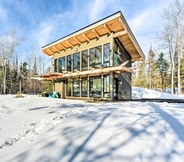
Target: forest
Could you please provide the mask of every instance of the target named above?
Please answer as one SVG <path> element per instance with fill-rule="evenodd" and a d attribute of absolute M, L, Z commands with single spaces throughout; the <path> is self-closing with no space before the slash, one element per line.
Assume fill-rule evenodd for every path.
<path fill-rule="evenodd" d="M 170 94 L 176 94 L 174 93 L 180 94 L 184 93 L 184 1 L 180 2 L 179 0 L 175 0 L 170 4 L 168 8 L 163 9 L 161 14 L 162 20 L 162 30 L 155 33 L 155 41 L 158 45 L 156 49 L 151 48 L 148 52 L 147 59 L 137 64 L 138 70 L 133 76 L 133 80 L 132 85 L 134 86 L 143 87 L 151 89 L 155 89 L 159 90 L 166 91 L 166 89 L 170 89 Z"/>
<path fill-rule="evenodd" d="M 19 45 L 24 41 L 22 37 L 17 34 L 16 30 L 10 30 L 9 32 L 1 36 L 0 37 L 0 94 L 20 94 L 24 93 L 29 94 L 37 94 L 45 92 L 52 92 L 52 82 L 49 82 L 45 81 L 45 82 L 32 79 L 32 78 L 41 74 L 46 73 L 51 71 L 51 67 L 45 65 L 48 62 L 47 57 L 42 54 L 41 53 L 41 49 L 34 43 L 30 45 L 30 50 L 26 57 L 26 61 L 21 61 L 20 56 L 15 52 Z"/>

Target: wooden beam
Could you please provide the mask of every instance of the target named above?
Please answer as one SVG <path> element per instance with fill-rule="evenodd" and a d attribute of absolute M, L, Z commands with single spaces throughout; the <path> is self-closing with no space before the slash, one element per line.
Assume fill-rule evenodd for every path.
<path fill-rule="evenodd" d="M 91 30 L 96 34 L 96 35 L 99 39 L 100 37 L 96 30 L 94 29 Z"/>
<path fill-rule="evenodd" d="M 127 34 L 127 31 L 126 30 L 122 30 L 124 31 L 117 32 L 113 34 L 114 39 L 116 37 L 117 37 Z"/>
<path fill-rule="evenodd" d="M 60 43 L 57 45 L 59 45 L 66 50 L 66 47 Z"/>
<path fill-rule="evenodd" d="M 89 43 L 90 41 L 90 40 L 86 35 L 84 32 L 83 35 L 88 41 Z"/>
<path fill-rule="evenodd" d="M 75 37 L 74 38 L 81 46 L 82 43 Z"/>
<path fill-rule="evenodd" d="M 59 52 L 60 51 L 57 47 L 53 46 L 52 45 L 53 49 L 55 49 Z"/>
<path fill-rule="evenodd" d="M 119 20 L 123 26 L 124 29 L 126 29 L 124 24 L 120 16 L 119 19 Z"/>
<path fill-rule="evenodd" d="M 71 46 L 73 49 L 73 46 L 68 40 L 64 41 Z"/>
<path fill-rule="evenodd" d="M 42 50 L 43 53 L 47 55 L 49 55 L 49 53 L 48 53 L 44 50 Z"/>
<path fill-rule="evenodd" d="M 51 49 L 47 48 L 46 50 L 51 51 L 49 52 L 54 53 Z"/>
<path fill-rule="evenodd" d="M 107 25 L 104 23 L 104 27 L 105 27 L 109 34 L 111 34 L 111 32 Z"/>

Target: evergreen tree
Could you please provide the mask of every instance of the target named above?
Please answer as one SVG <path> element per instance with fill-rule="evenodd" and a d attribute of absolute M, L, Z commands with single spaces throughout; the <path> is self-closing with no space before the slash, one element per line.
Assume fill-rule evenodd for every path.
<path fill-rule="evenodd" d="M 152 49 L 152 47 L 151 47 L 149 52 L 148 59 L 148 76 L 149 80 L 148 78 L 149 84 L 148 82 L 149 88 L 150 89 L 154 89 L 156 87 L 157 77 L 156 73 L 157 69 L 156 63 L 155 60 L 155 54 Z"/>
<path fill-rule="evenodd" d="M 161 81 L 161 85 L 162 91 L 166 91 L 165 90 L 168 85 L 168 73 L 169 65 L 167 61 L 164 57 L 164 54 L 162 53 L 160 53 L 158 59 L 157 58 L 156 62 L 159 72 Z"/>

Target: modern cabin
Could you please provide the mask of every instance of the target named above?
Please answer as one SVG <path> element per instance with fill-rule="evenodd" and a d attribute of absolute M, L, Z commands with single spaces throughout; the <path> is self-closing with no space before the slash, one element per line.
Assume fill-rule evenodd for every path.
<path fill-rule="evenodd" d="M 60 93 L 61 98 L 72 99 L 92 100 L 95 99 L 112 101 L 118 99 L 131 99 L 132 92 L 131 83 L 133 68 L 132 63 L 136 61 L 144 60 L 145 58 L 144 54 L 141 49 L 133 34 L 121 12 L 120 11 L 81 29 L 62 38 L 43 47 L 42 48 L 42 52 L 52 59 L 52 73 L 44 74 L 39 77 L 45 80 L 53 81 L 53 91 L 56 91 Z"/>

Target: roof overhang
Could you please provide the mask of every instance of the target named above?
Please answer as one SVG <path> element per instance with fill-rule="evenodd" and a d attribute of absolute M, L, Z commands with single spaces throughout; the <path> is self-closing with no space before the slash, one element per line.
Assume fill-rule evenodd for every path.
<path fill-rule="evenodd" d="M 113 38 L 118 38 L 132 57 L 132 61 L 144 60 L 145 56 L 140 47 L 126 21 L 121 12 L 120 11 L 116 13 L 99 21 L 79 30 L 69 35 L 49 44 L 43 47 L 42 48 L 42 52 L 48 56 L 50 56 L 55 55 L 53 54 L 62 50 L 66 50 L 68 48 L 72 48 L 76 45 L 80 45 L 85 42 L 91 42 L 89 41 L 95 38 L 99 38 L 104 35 L 107 34 L 113 34 Z"/>

